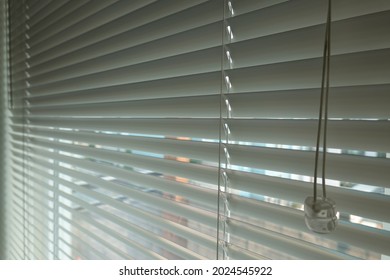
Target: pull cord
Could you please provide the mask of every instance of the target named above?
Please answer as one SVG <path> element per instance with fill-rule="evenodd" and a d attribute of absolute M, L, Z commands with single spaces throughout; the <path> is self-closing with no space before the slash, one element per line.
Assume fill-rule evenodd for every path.
<path fill-rule="evenodd" d="M 321 95 L 319 115 L 318 122 L 318 126 L 316 146 L 315 160 L 314 179 L 314 192 L 313 194 L 314 198 L 314 202 L 316 202 L 317 196 L 317 187 L 318 169 L 320 146 L 321 137 L 322 123 L 324 124 L 323 141 L 322 149 L 323 153 L 322 160 L 322 187 L 323 197 L 326 198 L 326 184 L 325 180 L 326 174 L 326 164 L 327 142 L 327 133 L 328 111 L 329 82 L 330 68 L 330 56 L 331 34 L 331 0 L 328 0 L 328 10 L 326 27 L 324 48 L 323 57 L 322 79 L 321 84 Z"/>

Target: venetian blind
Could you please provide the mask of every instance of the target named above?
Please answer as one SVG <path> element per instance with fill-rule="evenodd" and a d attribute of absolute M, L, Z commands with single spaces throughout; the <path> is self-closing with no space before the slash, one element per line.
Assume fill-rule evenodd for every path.
<path fill-rule="evenodd" d="M 327 174 L 328 193 L 336 202 L 341 217 L 337 230 L 329 235 L 314 234 L 305 228 L 302 207 L 305 197 L 311 194 L 327 5 L 327 1 L 219 1 L 55 1 L 10 1 L 10 40 L 12 129 L 12 183 L 13 197 L 10 257 L 26 259 L 289 259 L 327 259 L 382 258 L 390 255 L 389 210 L 388 184 L 390 129 L 389 123 L 390 39 L 388 32 L 390 13 L 389 1 L 334 1 L 333 8 Z"/>

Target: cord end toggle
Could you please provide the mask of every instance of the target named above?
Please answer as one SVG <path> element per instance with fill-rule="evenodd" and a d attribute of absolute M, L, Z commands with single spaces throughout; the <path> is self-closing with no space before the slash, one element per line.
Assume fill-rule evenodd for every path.
<path fill-rule="evenodd" d="M 335 230 L 338 221 L 337 217 L 336 204 L 332 199 L 324 197 L 319 197 L 315 200 L 311 195 L 305 199 L 304 205 L 305 221 L 308 228 L 314 232 L 319 233 L 329 233 Z"/>

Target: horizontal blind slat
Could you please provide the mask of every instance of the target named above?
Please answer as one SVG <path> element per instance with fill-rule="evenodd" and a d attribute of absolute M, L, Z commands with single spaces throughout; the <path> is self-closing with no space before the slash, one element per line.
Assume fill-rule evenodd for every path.
<path fill-rule="evenodd" d="M 319 87 L 321 83 L 321 59 L 316 58 L 290 62 L 286 62 L 261 66 L 256 66 L 225 71 L 230 78 L 232 86 L 230 92 L 272 91 L 277 90 L 305 89 Z M 388 49 L 380 50 L 360 52 L 356 53 L 331 56 L 332 72 L 329 85 L 339 87 L 344 86 L 373 85 L 388 84 L 390 75 L 390 52 Z"/>
<path fill-rule="evenodd" d="M 141 134 L 159 136 L 181 137 L 185 137 L 207 139 L 218 139 L 219 120 L 215 119 L 158 119 L 123 119 L 119 118 L 113 119 L 105 118 L 107 119 L 94 119 L 58 118 L 29 118 L 31 126 L 43 126 L 90 130 L 97 130 L 111 132 L 119 132 L 135 134 Z"/>
<path fill-rule="evenodd" d="M 274 250 L 278 250 L 296 258 L 301 259 L 350 259 L 347 255 L 340 254 L 331 250 L 310 244 L 304 241 L 289 237 L 284 235 L 247 225 L 241 221 L 229 220 L 229 231 L 232 236 L 238 236 L 241 238 L 255 242 L 259 244 L 264 244 Z"/>
<path fill-rule="evenodd" d="M 176 98 L 126 102 L 126 101 L 103 103 L 90 103 L 83 105 L 78 105 L 74 104 L 70 106 L 65 105 L 61 105 L 46 107 L 35 107 L 32 105 L 29 110 L 29 113 L 37 117 L 49 117 L 53 115 L 69 117 L 122 117 L 145 118 L 216 118 L 219 113 L 215 110 L 219 105 L 219 96 L 217 95 L 207 98 L 207 103 L 204 102 L 205 98 L 194 97 L 182 98 Z"/>
<path fill-rule="evenodd" d="M 232 141 L 239 141 L 257 143 L 269 143 L 291 145 L 315 147 L 315 138 L 318 122 L 314 120 L 248 120 L 232 119 L 226 121 L 230 128 Z M 390 121 L 372 121 L 328 120 L 327 143 L 328 148 L 374 151 L 379 152 L 389 152 L 390 148 L 388 143 L 390 143 Z"/>
<path fill-rule="evenodd" d="M 217 71 L 220 66 L 220 60 L 219 56 L 220 52 L 219 46 L 186 54 L 177 55 L 170 57 L 148 62 L 106 70 L 102 68 L 101 72 L 72 77 L 68 77 L 65 73 L 55 73 L 58 78 L 51 79 L 50 74 L 42 76 L 40 79 L 32 77 L 29 81 L 31 85 L 30 90 L 33 91 L 48 90 L 52 88 L 59 89 L 65 91 L 89 89 L 98 87 L 125 84 L 183 76 L 203 73 Z"/>
<path fill-rule="evenodd" d="M 251 200 L 247 198 L 239 197 L 233 195 L 229 202 L 230 209 L 232 214 L 236 213 L 241 221 L 245 217 L 249 217 L 253 216 L 251 213 L 261 212 L 261 216 L 262 222 L 266 221 L 267 222 L 272 223 L 301 232 L 313 235 L 313 233 L 305 226 L 302 211 L 287 207 L 275 205 L 258 201 Z M 349 244 L 353 246 L 360 247 L 364 246 L 368 250 L 384 254 L 389 255 L 390 247 L 382 245 L 388 243 L 390 238 L 386 231 L 340 221 L 336 231 L 329 235 L 324 236 L 324 238 L 337 242 L 341 242 Z"/>
<path fill-rule="evenodd" d="M 227 95 L 232 108 L 232 116 L 246 118 L 308 118 L 317 119 L 319 106 L 320 94 L 320 88 L 311 88 L 307 89 L 283 90 L 250 92 L 246 93 L 242 92 Z M 329 91 L 329 118 L 349 118 L 362 119 L 366 118 L 375 119 L 388 119 L 390 115 L 387 104 L 390 102 L 390 97 L 388 93 L 390 85 L 388 83 L 381 85 L 372 85 L 331 87 Z"/>
<path fill-rule="evenodd" d="M 176 202 L 170 201 L 161 197 L 156 196 L 150 193 L 135 188 L 131 188 L 124 186 L 119 183 L 105 180 L 101 178 L 90 175 L 77 172 L 80 175 L 76 176 L 79 180 L 84 180 L 92 185 L 108 191 L 124 195 L 127 197 L 144 202 L 151 206 L 174 213 L 179 213 L 190 220 L 194 220 L 202 224 L 212 227 L 216 224 L 216 218 L 210 212 L 188 205 Z M 46 172 L 36 167 L 31 163 L 31 168 L 33 168 L 37 174 L 47 174 L 47 168 L 49 165 L 37 161 L 37 164 L 45 167 Z M 58 179 L 65 185 L 66 185 L 71 189 L 74 184 L 66 180 Z M 77 171 L 66 170 L 64 167 L 57 171 L 61 171 L 64 173 L 68 172 L 70 174 Z M 38 178 L 33 177 L 32 180 Z"/>
<path fill-rule="evenodd" d="M 194 159 L 211 162 L 218 162 L 218 149 L 217 144 L 197 141 L 162 138 L 156 138 L 137 136 L 110 134 L 99 134 L 99 137 L 94 137 L 97 135 L 91 131 L 89 132 L 85 132 L 61 131 L 48 128 L 30 128 L 31 136 L 48 140 L 56 138 L 57 139 L 73 141 L 79 143 L 92 144 L 127 149 L 135 151 L 140 151 L 169 156 L 185 157 L 189 159 L 189 160 Z M 13 135 L 20 137 L 24 131 L 20 128 L 16 126 L 13 130 Z"/>
<path fill-rule="evenodd" d="M 235 190 L 269 197 L 301 204 L 302 204 L 306 196 L 312 192 L 312 183 L 257 174 L 250 174 L 247 172 L 233 171 L 229 171 L 228 177 L 232 185 L 237 186 Z M 331 186 L 327 186 L 327 194 L 336 201 L 338 211 L 359 216 L 379 221 L 390 222 L 390 217 L 384 209 L 388 209 L 389 202 L 387 196 L 375 193 L 362 192 L 354 189 L 348 189 Z M 365 203 L 360 202 L 365 201 Z"/>
<path fill-rule="evenodd" d="M 164 37 L 197 26 L 220 20 L 220 10 L 214 8 L 220 6 L 219 1 L 209 1 L 199 0 L 190 2 L 182 1 L 179 3 L 176 1 L 156 1 L 142 8 L 143 0 L 140 5 L 136 5 L 136 9 L 131 13 L 115 19 L 102 25 L 99 25 L 99 18 L 86 19 L 86 28 L 82 28 L 78 25 L 73 26 L 64 32 L 61 32 L 40 43 L 42 46 L 33 50 L 31 64 L 41 63 L 50 59 L 70 52 L 112 37 L 123 34 L 123 38 L 131 39 L 134 43 L 138 43 Z M 126 31 L 135 29 L 139 32 L 136 36 L 133 34 L 126 34 Z M 177 22 L 183 23 L 178 26 Z"/>
<path fill-rule="evenodd" d="M 135 216 L 140 219 L 146 221 L 155 227 L 159 227 L 160 229 L 164 229 L 169 230 L 173 233 L 191 241 L 195 241 L 200 244 L 208 248 L 215 246 L 215 241 L 213 238 L 187 228 L 179 224 L 169 221 L 148 213 L 130 205 L 124 204 L 119 201 L 101 194 L 97 192 L 91 192 L 85 188 L 74 185 L 73 190 L 84 194 L 92 197 L 103 203 L 104 203 L 124 212 Z M 69 171 L 67 174 L 71 174 Z"/>
<path fill-rule="evenodd" d="M 196 85 L 201 84 L 200 90 L 206 95 L 197 100 L 206 103 L 211 102 L 217 97 L 209 94 L 218 92 L 219 82 L 211 82 L 214 77 L 218 81 L 218 75 L 213 75 L 209 77 L 196 75 L 172 80 L 168 79 L 154 83 L 127 85 L 90 90 L 40 96 L 28 98 L 32 106 L 54 106 L 62 103 L 72 105 L 90 103 L 93 95 L 93 102 L 133 101 L 157 98 L 177 98 L 181 96 L 195 96 L 199 94 Z M 320 89 L 304 89 L 300 90 L 293 90 L 262 92 L 239 93 L 227 95 L 232 108 L 232 115 L 236 118 L 317 118 L 317 109 L 319 105 Z M 389 119 L 389 113 L 387 105 L 390 100 L 388 93 L 389 84 L 382 85 L 343 87 L 335 87 L 330 89 L 329 112 L 329 118 L 348 118 Z M 145 92 L 154 93 L 149 98 L 145 96 Z M 113 92 L 108 100 L 107 92 Z M 130 91 L 134 93 L 130 97 L 126 93 Z M 186 92 L 185 89 L 187 83 L 190 87 Z M 161 88 L 161 96 L 157 94 Z"/>
<path fill-rule="evenodd" d="M 237 146 L 229 145 L 229 153 L 231 157 L 231 164 L 250 168 L 271 170 L 294 174 L 311 176 L 313 172 L 314 152 L 272 148 L 264 148 Z M 390 167 L 390 162 L 387 158 L 371 157 L 367 157 L 352 155 L 347 155 L 328 153 L 327 158 L 327 178 L 337 180 L 377 186 L 388 187 L 387 183 L 390 178 L 388 171 Z"/>
<path fill-rule="evenodd" d="M 124 259 L 130 258 L 129 254 L 126 254 L 112 244 L 96 234 L 92 231 L 87 229 L 80 225 L 75 221 L 67 218 L 68 217 L 61 216 L 61 218 L 67 222 L 73 227 L 87 235 L 89 237 L 88 240 L 91 241 L 91 239 L 95 240 L 106 248 Z M 94 224 L 98 224 L 90 218 L 77 211 L 76 211 L 69 207 L 61 203 L 61 207 L 72 213 L 72 219 L 75 217 L 81 221 L 84 221 L 84 226 L 88 226 Z M 105 257 L 105 255 L 97 250 L 101 255 L 103 260 Z M 77 237 L 80 239 L 80 243 L 84 244 L 86 241 L 82 241 L 80 237 Z M 160 257 L 156 254 L 152 256 L 157 259 Z M 110 231 L 109 235 L 113 234 Z"/>
<path fill-rule="evenodd" d="M 100 160 L 109 163 L 114 163 L 136 168 L 173 176 L 177 176 L 211 184 L 217 182 L 217 169 L 214 167 L 205 166 L 161 158 L 156 158 L 128 153 L 118 152 L 96 148 L 88 148 L 84 146 L 79 146 L 56 143 L 41 140 L 42 144 L 50 145 L 45 150 L 44 145 L 39 145 L 39 141 L 33 139 L 32 143 L 36 145 L 36 147 L 31 146 L 32 149 L 37 148 L 37 154 L 44 155 L 57 160 L 61 162 L 61 158 L 66 162 L 72 162 L 72 155 L 67 157 L 62 154 L 63 152 L 72 153 L 81 156 L 83 160 L 90 159 L 97 161 Z M 193 195 L 195 195 L 197 191 L 201 191 L 201 189 L 188 187 L 182 191 L 184 192 L 193 190 Z M 76 167 L 78 164 L 84 164 L 82 160 L 74 160 Z M 209 190 L 205 189 L 202 191 L 208 193 L 208 197 L 213 194 Z M 211 202 L 213 201 L 213 197 L 211 197 L 205 201 Z M 47 151 L 54 148 L 54 152 Z"/>
<path fill-rule="evenodd" d="M 42 19 L 38 22 L 32 22 L 30 37 L 30 41 L 32 46 L 36 45 L 40 41 L 42 41 L 66 29 L 84 19 L 107 8 L 111 5 L 115 4 L 118 0 L 112 0 L 94 3 L 89 1 L 84 0 L 82 1 L 70 1 L 66 2 L 62 1 L 63 5 L 54 11 L 50 11 L 47 15 L 39 13 L 34 15 L 32 19 Z M 62 3 L 58 1 L 52 1 L 57 2 Z"/>
<path fill-rule="evenodd" d="M 83 48 L 74 52 L 53 58 L 43 63 L 36 65 L 33 64 L 29 69 L 30 76 L 34 78 L 57 77 L 75 77 L 93 73 L 105 69 L 107 70 L 146 62 L 180 54 L 188 53 L 212 47 L 218 46 L 221 40 L 221 22 L 211 24 L 186 31 L 185 31 L 138 45 L 130 46 L 128 42 L 123 40 L 122 36 L 115 40 L 111 38 Z M 203 40 L 199 40 L 200 35 Z"/>
<path fill-rule="evenodd" d="M 76 197 L 75 195 L 71 195 L 60 190 L 59 193 L 60 197 L 64 197 L 71 201 L 76 203 L 82 207 L 102 216 L 122 227 L 126 228 L 141 236 L 150 240 L 155 240 L 156 236 L 152 233 L 147 231 L 136 225 L 135 225 L 128 221 L 102 209 L 88 203 L 81 199 Z M 159 236 L 157 243 L 164 247 L 172 249 L 180 254 L 184 254 L 184 258 L 188 258 L 201 257 L 194 253 L 190 252 L 160 237 Z M 57 179 L 58 182 L 75 190 L 79 189 L 75 184 L 63 179 Z M 114 184 L 106 182 L 106 184 L 111 186 Z M 118 234 L 114 234 L 114 231 L 110 233 L 118 236 Z M 37 180 L 38 181 L 35 177 L 33 180 Z M 96 181 L 95 179 L 91 181 Z"/>
<path fill-rule="evenodd" d="M 231 6 L 237 11 L 237 15 L 228 19 L 231 25 L 234 36 L 233 40 L 240 40 L 265 36 L 289 31 L 319 24 L 324 24 L 326 21 L 326 10 L 327 12 L 326 2 L 319 0 L 307 0 L 295 2 L 285 1 L 279 1 L 273 2 L 274 4 L 267 7 L 253 10 L 248 9 L 249 5 L 263 5 L 264 1 L 255 4 L 248 1 L 239 1 L 235 0 Z M 385 11 L 390 9 L 390 4 L 382 0 L 368 1 L 359 1 L 358 6 L 354 0 L 335 2 L 332 9 L 332 22 L 375 13 Z"/>

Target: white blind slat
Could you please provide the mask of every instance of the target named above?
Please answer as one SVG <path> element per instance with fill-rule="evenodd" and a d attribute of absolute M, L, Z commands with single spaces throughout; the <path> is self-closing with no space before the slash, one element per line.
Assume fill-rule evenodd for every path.
<path fill-rule="evenodd" d="M 49 38 L 41 43 L 42 47 L 34 49 L 40 53 L 34 53 L 36 58 L 41 58 L 41 53 L 46 60 L 58 56 L 58 51 L 62 54 L 73 51 L 122 33 L 123 37 L 126 37 L 135 43 L 140 42 L 139 38 L 141 38 L 142 42 L 171 35 L 187 29 L 190 27 L 195 27 L 201 24 L 217 21 L 220 19 L 218 10 L 214 9 L 220 5 L 219 1 L 209 1 L 199 0 L 197 1 L 185 2 L 163 1 L 165 2 L 157 1 L 144 7 L 137 5 L 133 13 L 130 13 L 131 17 L 128 14 L 118 18 L 112 18 L 112 21 L 99 26 L 99 15 L 94 18 L 89 19 L 89 25 L 87 18 L 84 23 L 86 27 L 81 29 L 79 25 L 73 26 L 64 32 L 59 33 Z M 125 32 L 134 29 L 139 29 L 138 36 L 130 36 Z M 194 15 L 202 15 L 203 22 L 198 17 L 194 17 Z M 141 0 L 141 5 L 149 3 Z M 194 5 L 196 9 L 188 9 Z M 36 59 L 32 58 L 32 63 L 35 63 Z M 177 22 L 184 23 L 178 26 Z M 158 20 L 157 24 L 153 23 Z"/>
<path fill-rule="evenodd" d="M 283 200 L 301 204 L 309 193 L 311 193 L 312 184 L 311 183 L 257 174 L 249 174 L 246 172 L 232 171 L 228 173 L 231 183 L 237 186 L 237 190 L 245 192 Z M 341 188 L 332 186 L 327 186 L 327 191 L 330 197 L 333 197 L 337 200 L 338 210 L 345 213 L 353 213 L 358 216 L 364 217 L 375 220 L 389 222 L 390 218 L 386 211 L 389 207 L 387 198 L 380 194 L 374 193 L 369 193 L 361 192 L 357 190 Z M 360 201 L 365 201 L 364 205 Z"/>
<path fill-rule="evenodd" d="M 238 220 L 244 220 L 248 218 L 241 218 L 253 216 L 249 213 L 261 213 L 262 222 L 258 224 L 266 222 L 273 223 L 276 221 L 286 228 L 294 229 L 297 233 L 302 232 L 310 234 L 310 231 L 304 226 L 304 222 L 301 211 L 290 208 L 277 205 L 266 205 L 270 203 L 250 201 L 246 198 L 242 198 L 234 196 L 230 199 L 231 211 L 238 214 Z M 379 229 L 369 228 L 360 225 L 356 225 L 348 223 L 340 222 L 337 230 L 332 235 L 326 236 L 326 238 L 337 242 L 341 242 L 349 244 L 353 246 L 360 247 L 364 244 L 363 246 L 368 247 L 372 250 L 378 252 L 388 255 L 390 248 L 382 245 L 389 243 L 390 236 L 385 232 Z M 256 217 L 253 218 L 256 222 Z M 265 207 L 261 207 L 262 204 Z"/>

